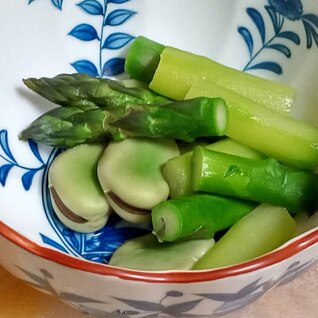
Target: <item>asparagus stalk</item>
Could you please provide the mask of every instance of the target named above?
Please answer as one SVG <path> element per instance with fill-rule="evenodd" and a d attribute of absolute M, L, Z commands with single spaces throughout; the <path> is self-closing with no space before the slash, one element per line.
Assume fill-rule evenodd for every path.
<path fill-rule="evenodd" d="M 175 199 L 171 199 L 160 203 L 153 208 L 151 213 L 153 228 L 153 232 L 157 237 L 160 242 L 170 242 L 182 239 L 207 239 L 212 238 L 217 231 L 227 229 L 248 213 L 252 211 L 256 204 L 251 202 L 238 200 L 214 195 L 204 194 L 198 194 Z"/>
<path fill-rule="evenodd" d="M 193 152 L 189 151 L 167 161 L 164 166 L 162 170 L 162 174 L 169 186 L 170 190 L 170 197 L 174 199 L 182 196 L 189 195 L 193 193 L 191 181 L 191 157 Z M 231 139 L 226 138 L 205 146 L 205 148 L 213 150 L 254 159 L 260 159 L 265 157 L 264 155 L 257 151 Z"/>
<path fill-rule="evenodd" d="M 66 107 L 77 107 L 84 110 L 99 107 L 105 108 L 122 106 L 128 104 L 161 104 L 167 102 L 169 99 L 159 95 L 145 88 L 139 87 L 127 87 L 119 82 L 110 79 L 90 77 L 89 75 L 76 73 L 74 74 L 60 74 L 51 78 L 44 77 L 40 78 L 32 78 L 24 79 L 23 82 L 27 87 L 43 97 L 59 105 Z"/>
<path fill-rule="evenodd" d="M 295 95 L 295 89 L 284 84 L 271 81 L 225 66 L 205 57 L 193 54 L 174 48 L 161 45 L 144 37 L 137 37 L 132 44 L 128 53 L 126 61 L 126 69 L 130 76 L 141 80 L 148 81 L 152 77 L 149 87 L 155 91 L 176 100 L 184 99 L 185 95 L 193 84 L 199 80 L 208 80 L 213 83 L 232 90 L 237 93 L 263 104 L 285 113 L 290 111 Z"/>
<path fill-rule="evenodd" d="M 227 106 L 221 98 L 209 99 L 199 97 L 190 100 L 171 102 L 161 106 L 142 107 L 130 109 L 127 115 L 123 116 L 119 116 L 118 120 L 111 123 L 111 126 L 121 129 L 123 133 L 132 136 L 139 136 L 151 138 L 170 138 L 190 142 L 194 141 L 197 137 L 218 136 L 223 136 L 227 126 Z"/>
<path fill-rule="evenodd" d="M 194 191 L 201 191 L 222 194 L 269 204 L 286 207 L 293 212 L 298 212 L 304 209 L 311 210 L 316 208 L 318 188 L 318 175 L 306 171 L 300 170 L 283 165 L 274 159 L 270 158 L 260 160 L 244 158 L 207 149 L 198 146 L 194 151 L 192 157 L 192 185 Z"/>
<path fill-rule="evenodd" d="M 318 163 L 318 129 L 309 125 L 290 116 L 285 116 L 249 99 L 242 96 L 220 86 L 213 85 L 207 81 L 202 81 L 194 84 L 186 95 L 186 98 L 193 98 L 197 96 L 220 97 L 226 101 L 228 107 L 229 117 L 228 127 L 226 133 L 227 136 L 236 140 L 284 163 L 302 169 L 314 169 Z"/>
<path fill-rule="evenodd" d="M 37 142 L 44 143 L 48 145 L 62 147 L 72 147 L 84 143 L 89 143 L 98 142 L 102 140 L 112 138 L 117 141 L 130 137 L 167 138 L 191 141 L 198 137 L 204 136 L 223 135 L 225 131 L 227 123 L 227 108 L 223 100 L 218 98 L 214 99 L 202 97 L 190 100 L 177 102 L 170 102 L 162 106 L 144 105 L 120 105 L 119 107 L 110 109 L 96 108 L 84 110 L 76 107 L 62 107 L 56 108 L 44 114 L 37 119 L 28 127 L 20 133 L 19 138 L 23 140 L 32 139 Z"/>
<path fill-rule="evenodd" d="M 286 209 L 265 204 L 261 204 L 253 211 L 240 220 L 224 234 L 218 242 L 200 259 L 195 264 L 192 269 L 196 270 L 217 268 L 234 265 L 258 257 L 271 251 L 279 247 L 293 237 L 296 227 L 295 222 Z"/>

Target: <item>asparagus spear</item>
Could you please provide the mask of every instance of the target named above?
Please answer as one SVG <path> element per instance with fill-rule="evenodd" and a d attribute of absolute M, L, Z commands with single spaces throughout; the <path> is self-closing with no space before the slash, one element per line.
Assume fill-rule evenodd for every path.
<path fill-rule="evenodd" d="M 45 113 L 38 118 L 19 134 L 19 139 L 22 140 L 32 139 L 37 142 L 46 144 L 51 146 L 67 148 L 86 143 L 94 143 L 110 137 L 109 131 L 105 130 L 103 124 L 109 115 L 108 112 L 100 108 L 84 110 L 76 107 L 69 107 L 65 108 L 59 107 L 60 108 L 55 108 Z"/>
<path fill-rule="evenodd" d="M 283 115 L 249 99 L 217 85 L 213 85 L 207 81 L 201 81 L 194 84 L 187 94 L 186 98 L 193 98 L 198 96 L 217 97 L 223 98 L 227 102 L 229 116 L 226 135 L 269 156 L 274 158 L 287 165 L 294 166 L 301 169 L 314 169 L 318 163 L 318 129 L 292 117 Z"/>
<path fill-rule="evenodd" d="M 223 135 L 225 131 L 227 123 L 227 108 L 223 100 L 218 98 L 215 99 L 203 97 L 199 97 L 191 100 L 176 102 L 170 102 L 162 106 L 142 105 L 123 105 L 116 108 L 96 108 L 84 110 L 76 107 L 60 107 L 52 110 L 44 114 L 37 119 L 28 127 L 20 133 L 19 138 L 23 140 L 32 139 L 37 142 L 44 143 L 48 145 L 62 147 L 72 147 L 84 143 L 90 143 L 112 138 L 117 141 L 130 137 L 167 138 L 191 141 L 197 137 L 219 135 Z"/>
<path fill-rule="evenodd" d="M 161 104 L 167 102 L 169 99 L 159 95 L 145 88 L 137 87 L 127 87 L 119 82 L 114 80 L 102 78 L 97 78 L 84 74 L 74 73 L 76 74 L 60 74 L 51 78 L 44 77 L 40 78 L 32 78 L 24 79 L 23 82 L 27 87 L 43 97 L 59 105 L 67 107 L 77 107 L 84 110 L 99 107 L 113 107 L 122 106 L 128 104 Z"/>
<path fill-rule="evenodd" d="M 222 194 L 255 201 L 262 202 L 285 207 L 289 209 L 293 212 L 298 212 L 304 209 L 316 209 L 318 187 L 318 175 L 307 171 L 300 170 L 283 165 L 274 159 L 270 158 L 258 160 L 259 159 L 250 159 L 223 153 L 203 148 L 204 147 L 196 147 L 192 156 L 192 185 L 194 191 L 201 191 Z"/>
<path fill-rule="evenodd" d="M 266 204 L 261 204 L 253 211 L 240 220 L 214 245 L 211 248 L 193 267 L 193 270 L 217 268 L 236 264 L 253 259 L 271 251 L 280 246 L 293 237 L 296 227 L 295 222 L 286 209 Z"/>
<path fill-rule="evenodd" d="M 251 202 L 245 201 L 213 195 L 205 194 L 197 194 L 189 196 L 185 196 L 181 198 L 168 200 L 160 203 L 153 208 L 151 213 L 153 228 L 153 232 L 157 237 L 160 242 L 170 242 L 182 239 L 206 239 L 213 238 L 214 234 L 218 231 L 226 229 L 231 226 L 244 216 L 255 208 L 256 204 Z"/>
<path fill-rule="evenodd" d="M 194 141 L 197 137 L 214 136 L 223 136 L 227 126 L 227 107 L 223 100 L 219 98 L 209 99 L 199 97 L 190 100 L 171 102 L 161 106 L 156 106 L 133 108 L 130 109 L 127 115 L 119 117 L 117 121 L 111 123 L 111 126 L 119 128 L 126 134 L 130 136 L 135 136 L 153 138 L 168 138 L 177 139 L 189 142 Z"/>
<path fill-rule="evenodd" d="M 162 170 L 162 173 L 164 178 L 168 184 L 170 189 L 170 197 L 174 199 L 182 196 L 187 195 L 193 194 L 192 186 L 191 181 L 191 161 L 192 151 L 189 151 L 171 159 L 166 162 Z M 257 151 L 231 139 L 227 138 L 204 146 L 208 149 L 241 156 L 244 157 L 258 159 L 264 158 L 265 156 Z"/>
<path fill-rule="evenodd" d="M 149 87 L 159 93 L 174 99 L 184 99 L 187 92 L 193 84 L 199 80 L 208 80 L 223 87 L 263 104 L 285 113 L 290 111 L 293 102 L 296 94 L 295 89 L 284 84 L 271 81 L 225 66 L 205 57 L 193 54 L 157 43 L 141 36 L 135 39 L 130 48 L 125 63 L 126 70 L 131 77 L 150 82 Z"/>

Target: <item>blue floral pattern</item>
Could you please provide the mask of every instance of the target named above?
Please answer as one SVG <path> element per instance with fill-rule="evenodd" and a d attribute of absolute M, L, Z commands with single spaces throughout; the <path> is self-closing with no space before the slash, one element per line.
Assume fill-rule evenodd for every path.
<path fill-rule="evenodd" d="M 96 61 L 92 61 L 87 59 L 82 59 L 71 62 L 72 67 L 79 73 L 85 73 L 97 77 L 97 76 L 104 77 L 114 76 L 120 74 L 124 71 L 124 57 L 118 56 L 110 58 L 104 53 L 107 51 L 115 51 L 121 49 L 130 43 L 135 37 L 129 33 L 121 32 L 111 32 L 107 34 L 106 30 L 113 30 L 113 28 L 120 26 L 129 21 L 137 12 L 128 9 L 120 8 L 109 10 L 109 4 L 121 5 L 133 0 L 84 0 L 76 4 L 85 14 L 99 18 L 100 24 L 99 31 L 92 24 L 84 22 L 77 25 L 70 30 L 68 35 L 72 36 L 81 41 L 88 42 L 97 42 L 96 49 L 97 54 Z M 63 0 L 51 0 L 52 4 L 58 9 L 62 10 Z M 28 4 L 30 4 L 36 0 L 29 0 Z"/>
<path fill-rule="evenodd" d="M 316 263 L 318 259 L 313 259 L 304 263 L 297 261 L 288 266 L 284 273 L 278 278 L 266 281 L 261 278 L 255 280 L 243 287 L 235 293 L 209 293 L 193 295 L 187 295 L 177 290 L 170 290 L 157 302 L 153 302 L 128 298 L 111 297 L 130 308 L 125 310 L 119 309 L 111 312 L 107 312 L 101 309 L 91 308 L 89 304 L 107 304 L 107 299 L 100 301 L 67 292 L 57 292 L 52 286 L 50 281 L 54 280 L 53 275 L 41 269 L 40 274 L 35 274 L 18 267 L 28 278 L 28 283 L 37 288 L 44 290 L 66 301 L 71 302 L 79 308 L 83 312 L 99 317 L 124 317 L 128 318 L 135 317 L 168 317 L 172 318 L 187 317 L 220 317 L 233 311 L 242 308 L 257 299 L 274 286 L 282 285 L 294 279 L 306 269 Z M 211 302 L 219 304 L 209 315 L 202 315 L 192 314 L 191 311 L 202 302 Z M 177 298 L 181 300 L 176 303 L 171 304 L 171 298 Z M 183 298 L 188 299 L 183 302 Z"/>
<path fill-rule="evenodd" d="M 50 1 L 53 5 L 55 7 L 60 10 L 62 10 L 63 0 L 50 0 Z M 29 4 L 33 3 L 36 0 L 29 0 L 28 3 Z"/>
<path fill-rule="evenodd" d="M 261 47 L 256 47 L 254 41 L 256 37 L 251 30 L 241 25 L 237 29 L 244 40 L 249 53 L 249 59 L 243 69 L 244 71 L 253 70 L 267 70 L 275 73 L 279 75 L 283 73 L 283 68 L 278 62 L 271 60 L 263 60 L 261 57 L 263 52 L 267 50 L 274 50 L 282 54 L 287 58 L 291 58 L 292 50 L 289 44 L 301 45 L 301 35 L 299 34 L 286 28 L 286 19 L 292 21 L 293 23 L 301 21 L 304 28 L 306 39 L 306 45 L 307 49 L 311 49 L 315 43 L 318 49 L 318 15 L 311 13 L 304 14 L 301 0 L 268 0 L 269 5 L 264 6 L 267 17 L 270 21 L 273 28 L 270 30 L 266 29 L 266 25 L 264 15 L 257 9 L 250 7 L 246 9 L 248 15 L 255 25 L 257 33 L 261 40 Z"/>
<path fill-rule="evenodd" d="M 84 23 L 79 24 L 72 29 L 68 34 L 82 41 L 96 41 L 98 44 L 98 64 L 86 59 L 79 60 L 70 64 L 76 69 L 77 72 L 86 73 L 92 76 L 113 76 L 122 73 L 124 69 L 124 57 L 116 57 L 104 60 L 104 56 L 103 54 L 105 50 L 120 50 L 135 38 L 131 34 L 120 32 L 113 32 L 107 35 L 106 34 L 106 28 L 110 28 L 122 25 L 132 18 L 136 13 L 135 11 L 119 8 L 121 9 L 115 9 L 109 12 L 108 9 L 108 3 L 121 4 L 130 1 L 128 0 L 105 0 L 102 2 L 95 0 L 85 0 L 77 4 L 85 13 L 98 17 L 100 17 L 100 29 L 98 32 L 95 27 L 90 24 Z"/>
<path fill-rule="evenodd" d="M 32 184 L 32 180 L 36 173 L 44 169 L 46 165 L 41 156 L 39 152 L 38 147 L 36 143 L 30 140 L 28 143 L 30 149 L 35 157 L 39 163 L 39 167 L 28 167 L 17 162 L 10 148 L 8 138 L 8 134 L 7 130 L 3 129 L 4 130 L 0 130 L 0 157 L 3 161 L 2 166 L 0 163 L 0 184 L 4 187 L 6 184 L 7 179 L 11 170 L 14 168 L 20 169 L 22 172 L 21 182 L 25 190 L 29 190 Z"/>

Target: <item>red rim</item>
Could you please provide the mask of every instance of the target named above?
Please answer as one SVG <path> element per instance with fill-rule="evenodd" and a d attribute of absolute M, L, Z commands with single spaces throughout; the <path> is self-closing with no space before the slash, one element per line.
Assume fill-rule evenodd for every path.
<path fill-rule="evenodd" d="M 25 250 L 33 254 L 62 265 L 87 272 L 108 276 L 114 276 L 129 280 L 153 282 L 174 283 L 183 283 L 209 281 L 231 276 L 248 273 L 252 271 L 260 269 L 282 261 L 302 251 L 318 242 L 318 229 L 314 230 L 273 252 L 251 261 L 238 265 L 220 269 L 200 271 L 172 272 L 145 272 L 118 268 L 107 265 L 91 262 L 73 257 L 55 250 L 42 246 L 26 238 L 2 222 L 0 222 L 0 235 Z"/>

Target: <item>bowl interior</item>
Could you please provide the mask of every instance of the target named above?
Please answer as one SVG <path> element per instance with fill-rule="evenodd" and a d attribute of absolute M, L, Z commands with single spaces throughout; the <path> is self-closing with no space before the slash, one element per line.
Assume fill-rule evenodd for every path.
<path fill-rule="evenodd" d="M 127 239 L 150 232 L 149 224 L 139 227 L 125 222 L 113 215 L 105 228 L 95 233 L 81 234 L 68 229 L 55 217 L 47 187 L 47 174 L 49 166 L 59 150 L 30 142 L 26 143 L 18 140 L 18 133 L 42 113 L 54 105 L 31 93 L 23 85 L 21 79 L 28 77 L 53 76 L 60 73 L 85 72 L 97 76 L 122 77 L 124 57 L 131 42 L 137 35 L 144 35 L 162 43 L 210 57 L 229 66 L 249 72 L 259 76 L 290 84 L 299 90 L 294 112 L 295 116 L 317 126 L 318 120 L 318 77 L 316 71 L 318 67 L 317 51 L 318 47 L 317 29 L 318 8 L 314 1 L 303 3 L 301 10 L 292 7 L 283 11 L 279 1 L 261 1 L 257 3 L 248 1 L 236 2 L 232 1 L 224 2 L 207 0 L 193 1 L 179 0 L 175 1 L 163 0 L 146 1 L 137 0 L 133 1 L 113 1 L 109 6 L 90 8 L 75 2 L 26 1 L 8 5 L 2 2 L 0 6 L 0 12 L 7 12 L 0 23 L 3 31 L 0 36 L 2 43 L 8 43 L 3 53 L 0 80 L 3 93 L 0 97 L 2 112 L 0 120 L 0 184 L 0 198 L 1 204 L 0 221 L 34 242 L 70 255 L 100 263 L 107 262 L 115 249 Z"/>

